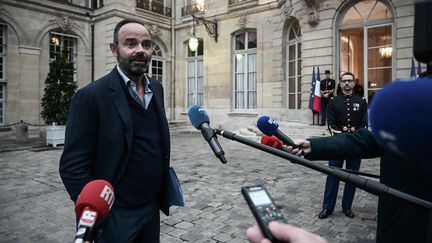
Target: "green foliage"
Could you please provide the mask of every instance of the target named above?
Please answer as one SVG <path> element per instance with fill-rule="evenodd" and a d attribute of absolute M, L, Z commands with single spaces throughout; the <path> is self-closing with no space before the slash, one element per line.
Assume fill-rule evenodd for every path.
<path fill-rule="evenodd" d="M 46 79 L 45 82 L 44 94 L 42 98 L 42 110 L 41 114 L 46 124 L 51 124 L 55 122 L 59 125 L 65 125 L 67 120 L 67 116 L 70 102 L 77 88 L 77 86 L 73 79 L 74 67 L 73 63 L 68 60 L 68 53 L 65 48 L 59 56 L 50 63 L 50 70 Z"/>

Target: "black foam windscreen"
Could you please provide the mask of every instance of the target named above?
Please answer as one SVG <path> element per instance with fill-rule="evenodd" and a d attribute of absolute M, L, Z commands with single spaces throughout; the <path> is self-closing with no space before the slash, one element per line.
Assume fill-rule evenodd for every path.
<path fill-rule="evenodd" d="M 426 63 L 432 65 L 432 26 L 431 22 L 432 4 L 432 0 L 417 0 L 415 4 L 415 12 L 414 35 L 414 57 L 420 62 Z"/>

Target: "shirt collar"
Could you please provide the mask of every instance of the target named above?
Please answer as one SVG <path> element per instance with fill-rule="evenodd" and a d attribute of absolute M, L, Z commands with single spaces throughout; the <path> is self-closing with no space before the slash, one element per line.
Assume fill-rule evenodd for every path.
<path fill-rule="evenodd" d="M 123 80 L 127 87 L 129 81 L 134 83 L 135 85 L 135 82 L 129 79 L 124 73 L 119 66 L 120 65 L 116 65 L 116 68 Z M 144 79 L 142 80 L 145 80 L 145 93 L 148 93 L 150 91 L 149 86 L 150 83 L 146 75 L 144 73 Z"/>

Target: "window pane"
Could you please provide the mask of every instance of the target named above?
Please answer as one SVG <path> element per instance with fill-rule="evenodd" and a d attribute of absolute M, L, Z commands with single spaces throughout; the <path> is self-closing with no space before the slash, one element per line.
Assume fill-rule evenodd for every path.
<path fill-rule="evenodd" d="M 0 79 L 3 79 L 4 78 L 3 71 L 4 69 L 3 58 L 4 57 L 0 56 Z"/>
<path fill-rule="evenodd" d="M 297 105 L 296 109 L 301 109 L 301 93 L 298 93 L 297 96 Z"/>
<path fill-rule="evenodd" d="M 391 55 L 391 51 L 387 51 L 387 50 L 391 50 L 391 47 L 380 47 L 382 48 L 377 48 L 369 49 L 368 52 L 368 68 L 383 67 L 391 67 L 392 63 Z"/>
<path fill-rule="evenodd" d="M 248 57 L 248 72 L 255 72 L 256 70 L 256 54 L 249 54 Z"/>
<path fill-rule="evenodd" d="M 236 77 L 236 91 L 243 91 L 244 89 L 244 74 L 237 74 Z"/>
<path fill-rule="evenodd" d="M 204 78 L 201 77 L 197 78 L 197 93 L 203 93 L 203 79 Z"/>
<path fill-rule="evenodd" d="M 376 3 L 376 1 L 363 1 L 358 3 L 353 7 L 355 8 L 359 11 L 356 11 L 361 15 L 362 19 L 366 19 L 368 17 Z"/>
<path fill-rule="evenodd" d="M 248 90 L 253 91 L 257 90 L 256 89 L 256 73 L 254 72 L 248 74 Z"/>
<path fill-rule="evenodd" d="M 368 47 L 372 47 L 388 45 L 392 43 L 392 35 L 391 26 L 389 25 L 385 26 L 373 28 L 368 29 Z"/>
<path fill-rule="evenodd" d="M 296 38 L 296 35 L 294 27 L 291 27 L 289 33 L 289 40 L 292 40 Z"/>
<path fill-rule="evenodd" d="M 162 57 L 162 52 L 160 46 L 156 43 L 152 43 L 152 55 L 154 56 L 158 56 Z"/>
<path fill-rule="evenodd" d="M 297 61 L 297 75 L 301 76 L 299 75 L 301 75 L 301 71 L 302 61 L 303 60 L 299 59 Z"/>
<path fill-rule="evenodd" d="M 236 65 L 235 70 L 237 73 L 241 73 L 244 72 L 244 62 L 245 54 L 237 54 L 235 55 L 236 59 Z"/>
<path fill-rule="evenodd" d="M 194 77 L 195 73 L 195 65 L 193 61 L 189 61 L 191 62 L 188 62 L 188 77 Z"/>
<path fill-rule="evenodd" d="M 391 13 L 383 3 L 379 2 L 378 2 L 372 12 L 368 19 L 368 21 L 370 21 L 384 19 L 392 18 L 392 14 Z"/>
<path fill-rule="evenodd" d="M 256 32 L 248 32 L 248 49 L 256 48 L 257 46 L 257 39 Z"/>
<path fill-rule="evenodd" d="M 197 63 L 197 76 L 202 77 L 203 75 L 203 62 L 202 60 L 198 60 Z"/>
<path fill-rule="evenodd" d="M 297 58 L 301 58 L 301 42 L 298 42 L 297 47 Z"/>
<path fill-rule="evenodd" d="M 244 93 L 242 92 L 235 92 L 235 99 L 236 103 L 235 108 L 238 109 L 243 109 L 244 107 Z"/>
<path fill-rule="evenodd" d="M 295 94 L 290 94 L 288 95 L 289 105 L 289 109 L 293 109 L 297 108 L 295 106 Z"/>
<path fill-rule="evenodd" d="M 289 82 L 288 87 L 289 85 L 288 89 L 289 93 L 291 93 L 295 92 L 295 77 L 291 77 L 290 79 L 289 77 Z"/>
<path fill-rule="evenodd" d="M 381 88 L 386 84 L 390 82 L 391 82 L 391 67 L 387 68 L 383 68 L 379 69 L 368 70 L 368 80 L 369 78 L 368 84 L 368 88 L 370 89 L 374 89 Z"/>
<path fill-rule="evenodd" d="M 289 72 L 289 77 L 295 76 L 296 72 L 295 74 L 296 70 L 295 65 L 295 61 L 291 61 L 290 63 L 289 61 L 289 70 L 288 74 Z"/>
<path fill-rule="evenodd" d="M 291 61 L 295 59 L 295 55 L 296 53 L 295 49 L 295 45 L 290 45 L 288 48 L 289 55 L 289 59 L 287 60 Z"/>
<path fill-rule="evenodd" d="M 302 88 L 301 90 L 302 82 L 302 77 L 300 74 L 297 78 L 297 92 L 300 93 L 301 93 L 301 92 Z"/>
<path fill-rule="evenodd" d="M 256 107 L 256 92 L 254 91 L 249 91 L 248 94 L 248 109 L 255 109 Z"/>
<path fill-rule="evenodd" d="M 347 12 L 344 17 L 342 24 L 349 24 L 360 23 L 364 20 L 363 19 L 354 7 L 351 7 Z"/>
<path fill-rule="evenodd" d="M 238 50 L 244 50 L 245 48 L 245 33 L 240 33 L 242 34 L 238 34 L 235 38 L 235 49 Z"/>
<path fill-rule="evenodd" d="M 197 56 L 203 56 L 204 48 L 204 42 L 201 40 L 199 40 L 199 42 L 197 52 Z"/>

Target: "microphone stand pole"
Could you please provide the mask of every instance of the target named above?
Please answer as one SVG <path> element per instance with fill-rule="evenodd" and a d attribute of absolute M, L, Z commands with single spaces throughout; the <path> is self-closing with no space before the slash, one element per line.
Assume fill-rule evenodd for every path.
<path fill-rule="evenodd" d="M 352 170 L 348 169 L 345 169 L 337 167 L 331 166 L 326 166 L 328 167 L 344 171 L 348 173 L 364 176 L 368 177 L 375 178 L 379 179 L 380 177 L 381 176 L 365 172 Z"/>
<path fill-rule="evenodd" d="M 216 133 L 224 137 L 258 149 L 260 150 L 291 161 L 293 163 L 299 164 L 317 171 L 333 176 L 339 180 L 350 183 L 359 188 L 372 194 L 393 200 L 394 201 L 407 205 L 413 206 L 422 209 L 432 209 L 432 203 L 400 191 L 389 187 L 381 183 L 342 171 L 338 169 L 319 164 L 274 148 L 245 138 L 227 130 L 214 129 Z"/>

